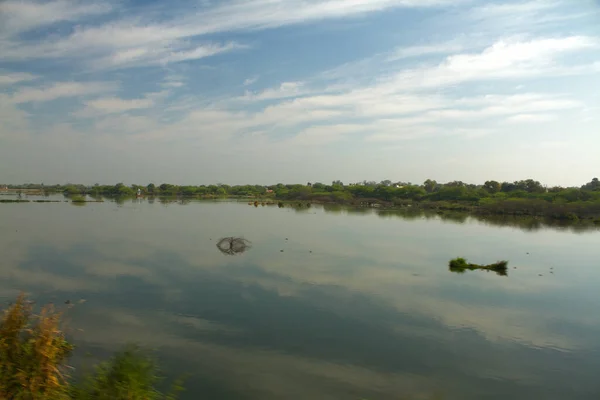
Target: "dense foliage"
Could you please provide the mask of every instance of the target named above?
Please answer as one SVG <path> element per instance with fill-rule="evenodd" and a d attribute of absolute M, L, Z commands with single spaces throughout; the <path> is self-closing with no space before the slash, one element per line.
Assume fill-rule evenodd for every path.
<path fill-rule="evenodd" d="M 439 183 L 433 180 L 427 180 L 422 184 L 386 181 L 345 184 L 340 181 L 335 181 L 330 184 L 321 183 L 261 185 L 242 185 L 232 186 L 224 184 L 191 186 L 181 186 L 164 183 L 159 185 L 151 184 L 144 186 L 119 183 L 115 185 L 98 185 L 88 186 L 71 184 L 50 186 L 36 185 L 21 185 L 22 189 L 38 189 L 47 192 L 61 192 L 68 196 L 79 195 L 126 197 L 138 194 L 145 196 L 169 196 L 202 198 L 219 197 L 234 197 L 269 198 L 281 200 L 372 205 L 376 203 L 392 206 L 416 205 L 441 209 L 463 209 L 467 211 L 475 210 L 492 214 L 529 215 L 542 215 L 561 219 L 600 218 L 600 181 L 596 178 L 581 187 L 548 187 L 533 179 L 511 182 L 499 182 L 491 180 L 479 185 L 455 181 L 447 183 Z"/>

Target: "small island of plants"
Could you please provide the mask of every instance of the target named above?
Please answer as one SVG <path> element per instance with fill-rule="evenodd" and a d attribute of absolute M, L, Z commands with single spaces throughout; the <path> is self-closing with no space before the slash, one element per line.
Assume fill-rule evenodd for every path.
<path fill-rule="evenodd" d="M 459 273 L 463 273 L 467 270 L 480 270 L 493 271 L 500 275 L 507 275 L 508 265 L 508 261 L 498 261 L 494 263 L 487 265 L 482 265 L 470 263 L 465 258 L 460 257 L 453 259 L 449 262 L 449 267 L 450 271 Z"/>

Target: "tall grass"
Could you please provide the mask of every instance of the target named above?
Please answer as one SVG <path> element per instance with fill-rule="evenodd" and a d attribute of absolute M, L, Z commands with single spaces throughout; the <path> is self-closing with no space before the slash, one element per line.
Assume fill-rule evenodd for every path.
<path fill-rule="evenodd" d="M 38 315 L 33 314 L 31 303 L 27 302 L 24 295 L 20 295 L 14 304 L 5 311 L 0 322 L 0 399 L 67 399 L 69 388 L 66 373 L 66 360 L 74 347 L 66 341 L 63 333 L 60 329 L 61 314 L 55 311 L 52 306 L 45 306 Z"/>
<path fill-rule="evenodd" d="M 68 371 L 67 360 L 73 349 L 73 345 L 68 342 L 60 326 L 62 314 L 50 306 L 43 307 L 39 314 L 34 314 L 32 304 L 26 300 L 25 295 L 21 295 L 3 314 L 0 320 L 0 399 L 27 400 L 174 400 L 178 392 L 182 390 L 181 381 L 176 381 L 170 393 L 164 395 L 156 388 L 161 380 L 157 363 L 137 346 L 130 345 L 107 361 L 98 365 L 92 373 L 82 379 L 81 383 L 75 385 L 65 371 Z"/>

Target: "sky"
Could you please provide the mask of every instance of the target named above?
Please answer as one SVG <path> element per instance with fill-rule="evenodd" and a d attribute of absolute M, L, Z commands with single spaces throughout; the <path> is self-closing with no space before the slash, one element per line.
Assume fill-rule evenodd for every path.
<path fill-rule="evenodd" d="M 525 1 L 441 0 L 104 0 L 1 0 L 0 5 L 0 183 L 92 183 L 257 184 L 384 180 L 420 183 L 428 179 L 482 183 L 486 180 L 510 181 L 532 178 L 550 185 L 581 185 L 600 175 L 600 0 L 535 0 Z"/>

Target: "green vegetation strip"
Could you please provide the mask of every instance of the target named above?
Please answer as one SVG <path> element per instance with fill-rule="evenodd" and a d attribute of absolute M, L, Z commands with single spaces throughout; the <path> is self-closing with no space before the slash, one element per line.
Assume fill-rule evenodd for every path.
<path fill-rule="evenodd" d="M 579 187 L 546 186 L 532 179 L 510 182 L 487 181 L 482 184 L 470 184 L 459 181 L 440 183 L 430 179 L 421 184 L 387 180 L 379 182 L 361 182 L 346 184 L 338 180 L 328 184 L 321 183 L 258 185 L 240 185 L 232 186 L 224 184 L 191 186 L 182 186 L 165 183 L 142 185 L 133 184 L 129 186 L 124 184 L 87 186 L 74 184 L 47 186 L 35 184 L 8 186 L 8 190 L 14 193 L 33 194 L 62 193 L 67 196 L 80 196 L 125 198 L 139 196 L 207 199 L 216 198 L 244 198 L 267 203 L 271 202 L 334 203 L 368 207 L 429 209 L 442 212 L 449 211 L 461 211 L 476 214 L 542 217 L 571 222 L 587 220 L 600 225 L 600 181 L 596 177 L 589 182 Z"/>

